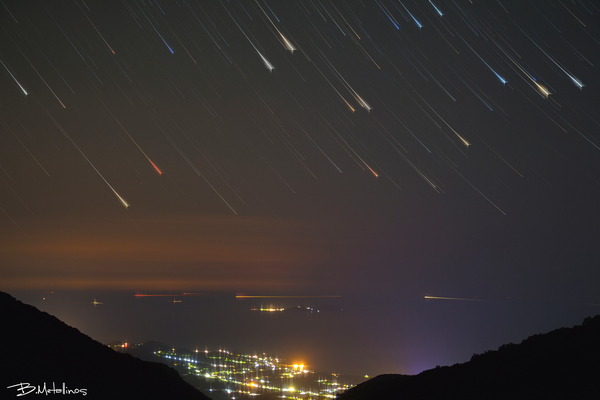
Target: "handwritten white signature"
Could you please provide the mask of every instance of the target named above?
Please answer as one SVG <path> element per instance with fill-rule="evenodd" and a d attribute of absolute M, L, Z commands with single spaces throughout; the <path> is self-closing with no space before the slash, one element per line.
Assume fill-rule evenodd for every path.
<path fill-rule="evenodd" d="M 43 394 L 45 395 L 54 394 L 68 395 L 71 394 L 87 396 L 87 389 L 83 388 L 74 388 L 76 389 L 67 388 L 66 384 L 63 382 L 61 387 L 57 387 L 53 381 L 51 387 L 47 386 L 45 382 L 41 385 L 34 386 L 27 382 L 22 382 L 17 384 L 13 385 L 7 387 L 7 389 L 14 388 L 16 389 L 17 393 L 16 397 L 24 396 L 30 394 Z"/>

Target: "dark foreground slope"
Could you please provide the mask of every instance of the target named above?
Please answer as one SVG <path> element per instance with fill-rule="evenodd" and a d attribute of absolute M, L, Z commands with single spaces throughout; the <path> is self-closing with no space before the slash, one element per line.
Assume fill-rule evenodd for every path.
<path fill-rule="evenodd" d="M 163 364 L 143 361 L 126 354 L 121 354 L 114 351 L 67 325 L 56 318 L 29 305 L 24 304 L 6 293 L 0 292 L 0 313 L 2 321 L 0 331 L 0 399 L 15 399 L 19 394 L 31 397 L 58 397 L 68 399 L 82 398 L 89 399 L 193 399 L 202 400 L 208 398 L 184 381 L 175 370 Z M 66 395 L 62 392 L 66 388 Z"/>
<path fill-rule="evenodd" d="M 394 399 L 410 400 L 421 399 L 583 399 L 600 398 L 600 315 L 592 318 L 586 318 L 581 326 L 558 329 L 548 333 L 531 336 L 519 344 L 502 345 L 498 350 L 475 355 L 468 362 L 447 367 L 438 367 L 413 376 L 403 375 L 380 375 L 351 389 L 337 398 L 341 400 Z"/>

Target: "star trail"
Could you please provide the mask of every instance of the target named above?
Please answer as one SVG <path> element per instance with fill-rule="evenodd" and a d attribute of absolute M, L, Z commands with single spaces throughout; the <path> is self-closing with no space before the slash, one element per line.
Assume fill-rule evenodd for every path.
<path fill-rule="evenodd" d="M 536 184 L 541 169 L 510 149 L 526 141 L 518 136 L 526 135 L 534 148 L 560 145 L 560 140 L 550 144 L 535 132 L 525 131 L 512 120 L 527 118 L 553 132 L 563 131 L 563 141 L 584 141 L 597 149 L 597 117 L 591 100 L 596 80 L 593 61 L 597 43 L 597 9 L 592 3 L 551 2 L 544 4 L 434 2 L 298 2 L 272 5 L 259 0 L 244 2 L 123 2 L 111 4 L 75 2 L 37 7 L 5 2 L 2 54 L 3 78 L 3 154 L 4 186 L 16 179 L 35 186 L 19 173 L 29 164 L 15 148 L 15 138 L 33 156 L 52 143 L 55 153 L 44 155 L 46 165 L 62 158 L 60 131 L 75 143 L 99 139 L 106 143 L 90 145 L 91 166 L 109 175 L 107 186 L 125 204 L 108 183 L 111 175 L 119 175 L 119 190 L 124 193 L 135 191 L 136 174 L 144 176 L 147 169 L 122 139 L 123 132 L 158 174 L 169 173 L 171 189 L 191 184 L 180 172 L 185 163 L 204 179 L 191 185 L 208 187 L 231 213 L 242 205 L 258 213 L 267 211 L 262 202 L 277 209 L 278 181 L 293 189 L 297 181 L 322 178 L 336 172 L 355 175 L 364 170 L 400 189 L 410 191 L 414 175 L 439 193 L 460 179 L 502 214 L 506 204 L 496 205 L 492 186 L 500 184 L 491 173 L 486 180 L 470 179 L 474 170 L 485 168 L 502 169 L 507 158 L 530 172 L 528 178 Z M 14 220 L 24 210 L 7 195 L 1 205 Z M 489 158 L 484 162 L 470 160 L 472 152 Z M 72 168 L 84 168 L 76 159 L 71 159 Z M 121 165 L 114 170 L 106 161 Z"/>
<path fill-rule="evenodd" d="M 143 292 L 155 289 L 179 292 L 222 290 L 274 296 L 363 293 L 366 297 L 409 292 L 412 299 L 458 299 L 533 296 L 597 304 L 598 273 L 594 263 L 600 189 L 600 116 L 599 111 L 600 9 L 594 1 L 331 0 L 99 1 L 26 2 L 3 0 L 0 9 L 0 219 L 2 278 L 7 288 L 115 288 Z M 470 302 L 429 302 L 426 307 L 459 307 Z"/>

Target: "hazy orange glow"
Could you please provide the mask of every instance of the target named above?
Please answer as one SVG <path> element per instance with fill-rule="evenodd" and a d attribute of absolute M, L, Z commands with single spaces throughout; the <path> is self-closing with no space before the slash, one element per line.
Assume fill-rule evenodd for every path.
<path fill-rule="evenodd" d="M 3 237 L 0 246 L 0 255 L 5 265 L 1 278 L 4 288 L 78 288 L 104 288 L 150 290 L 210 289 L 255 290 L 291 286 L 302 267 L 313 264 L 318 257 L 307 243 L 302 224 L 267 219 L 232 217 L 172 217 L 168 219 L 136 220 L 137 225 L 123 223 L 116 229 L 100 219 L 67 224 L 57 220 L 47 221 L 42 225 L 27 228 L 30 233 L 26 236 L 14 235 Z"/>
<path fill-rule="evenodd" d="M 291 296 L 285 295 L 236 295 L 236 298 L 243 298 L 241 299 L 248 298 L 329 298 L 342 297 L 339 295 L 289 295 Z"/>

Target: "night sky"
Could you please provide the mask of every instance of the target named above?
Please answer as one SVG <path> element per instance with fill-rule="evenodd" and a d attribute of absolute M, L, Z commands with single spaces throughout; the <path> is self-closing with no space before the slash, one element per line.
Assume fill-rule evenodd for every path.
<path fill-rule="evenodd" d="M 1 1 L 0 15 L 0 288 L 54 314 L 98 340 L 162 340 L 179 345 L 241 346 L 248 350 L 298 354 L 316 368 L 356 373 L 413 373 L 439 365 L 466 361 L 473 354 L 563 326 L 571 326 L 600 311 L 599 225 L 600 173 L 600 24 L 598 4 L 587 0 L 533 1 L 418 0 L 294 1 Z M 236 293 L 258 296 L 342 296 L 282 298 L 268 303 L 325 306 L 336 311 L 300 319 L 258 316 L 249 309 L 268 300 L 235 300 Z M 135 293 L 171 294 L 204 293 L 175 304 L 133 297 Z M 197 315 L 211 315 L 201 321 L 189 322 Z"/>

